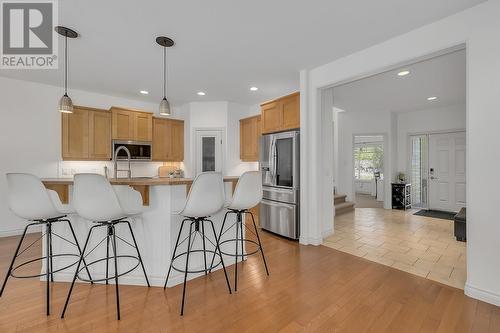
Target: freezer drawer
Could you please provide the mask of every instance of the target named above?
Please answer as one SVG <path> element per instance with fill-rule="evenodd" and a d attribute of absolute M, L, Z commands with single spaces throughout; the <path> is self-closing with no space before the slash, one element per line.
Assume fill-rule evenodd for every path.
<path fill-rule="evenodd" d="M 260 226 L 264 229 L 283 236 L 294 239 L 298 239 L 299 235 L 298 220 L 298 210 L 297 205 L 263 199 L 260 205 Z"/>
<path fill-rule="evenodd" d="M 263 186 L 263 198 L 266 199 L 293 204 L 298 204 L 298 191 L 292 188 L 285 188 L 271 187 Z"/>

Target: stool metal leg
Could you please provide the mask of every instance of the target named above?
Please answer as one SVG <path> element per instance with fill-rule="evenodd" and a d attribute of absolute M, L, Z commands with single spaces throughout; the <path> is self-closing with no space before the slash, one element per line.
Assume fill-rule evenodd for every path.
<path fill-rule="evenodd" d="M 150 287 L 150 285 L 146 272 L 142 259 L 133 231 L 131 225 L 129 221 L 124 221 L 128 226 L 135 246 L 140 263 L 146 280 L 148 287 Z"/>
<path fill-rule="evenodd" d="M 253 214 L 251 212 L 247 212 L 251 215 L 254 228 L 257 238 L 259 245 L 260 250 L 266 271 L 266 272 L 269 277 L 269 273 L 265 257 L 262 245 L 257 228 L 255 222 Z"/>
<path fill-rule="evenodd" d="M 53 263 L 53 253 L 52 234 L 52 226 L 50 226 L 50 232 L 49 234 L 48 232 L 49 242 L 50 246 L 49 244 L 50 266 L 50 274 L 51 282 L 54 282 L 54 277 L 53 270 L 54 272 Z M 50 223 L 48 224 L 50 225 Z"/>
<path fill-rule="evenodd" d="M 98 227 L 100 226 L 92 226 L 89 231 L 87 237 L 87 238 L 82 251 L 79 262 L 78 262 L 74 277 L 73 278 L 68 294 L 61 316 L 61 318 L 64 318 L 65 312 L 67 308 L 72 292 L 78 273 L 79 270 L 85 254 L 93 229 Z"/>
<path fill-rule="evenodd" d="M 227 216 L 232 211 L 227 211 L 225 214 L 221 228 L 219 234 L 219 236 L 215 238 L 216 243 L 217 245 L 220 241 L 220 237 L 221 239 L 224 228 Z M 216 255 L 214 252 L 210 266 L 210 268 L 209 272 L 211 273 L 214 262 L 214 260 Z"/>
<path fill-rule="evenodd" d="M 234 283 L 234 287 L 235 293 L 237 290 L 237 283 L 238 265 L 237 267 L 238 261 L 238 242 L 239 234 L 240 220 L 241 216 L 237 214 L 236 231 L 236 240 L 235 245 L 236 243 L 235 250 L 235 270 Z"/>
<path fill-rule="evenodd" d="M 204 225 L 204 221 L 201 221 L 202 237 L 203 251 L 204 261 L 205 275 L 207 275 L 208 274 L 207 269 L 206 249 L 205 234 Z"/>
<path fill-rule="evenodd" d="M 177 248 L 179 244 L 180 237 L 185 223 L 187 221 L 189 221 L 189 219 L 184 219 L 181 224 L 181 225 L 177 238 L 173 253 L 168 271 L 165 282 L 164 287 L 165 290 L 167 285 L 168 280 L 171 270 L 173 261 L 176 254 Z"/>
<path fill-rule="evenodd" d="M 108 281 L 109 275 L 109 257 L 110 239 L 110 227 L 109 225 L 107 229 L 106 244 L 106 276 L 105 274 L 106 279 L 105 284 L 108 285 L 109 283 L 109 279 Z"/>
<path fill-rule="evenodd" d="M 231 288 L 229 280 L 225 266 L 223 260 L 222 253 L 220 249 L 219 242 L 216 238 L 216 251 L 218 251 L 221 258 L 221 262 L 223 269 L 226 281 L 228 288 L 230 294 L 232 294 Z M 209 220 L 207 220 L 211 225 L 214 237 L 216 237 L 217 237 L 213 221 Z"/>
<path fill-rule="evenodd" d="M 116 238 L 116 230 L 114 225 L 112 225 L 112 234 L 113 232 L 112 239 L 112 244 L 114 257 L 114 261 L 115 273 L 114 271 L 115 277 L 115 287 L 116 297 L 117 315 L 117 319 L 120 320 L 120 310 L 119 295 L 118 268 L 117 261 L 118 253 L 117 255 Z"/>
<path fill-rule="evenodd" d="M 51 224 L 50 222 L 46 224 L 46 316 L 50 315 L 50 281 L 51 271 L 50 266 L 51 262 L 50 245 Z"/>
<path fill-rule="evenodd" d="M 239 216 L 240 223 L 240 228 L 241 246 L 241 255 L 242 263 L 244 263 L 244 246 L 243 229 L 244 225 L 242 212 L 238 212 Z"/>
<path fill-rule="evenodd" d="M 190 227 L 188 239 L 188 243 L 186 259 L 185 271 L 184 275 L 183 290 L 181 308 L 181 312 L 180 314 L 182 317 L 184 308 L 185 300 L 185 295 L 187 278 L 189 261 L 190 252 L 191 244 L 191 238 L 192 230 L 194 222 L 191 222 Z"/>
<path fill-rule="evenodd" d="M 20 249 L 23 241 L 26 235 L 27 231 L 30 226 L 38 224 L 39 223 L 31 223 L 26 226 L 24 230 L 13 257 L 8 270 L 1 289 L 0 292 L 0 298 L 2 295 L 8 280 L 11 275 L 12 269 Z"/>
<path fill-rule="evenodd" d="M 71 223 L 68 219 L 64 219 L 60 221 L 64 221 L 68 223 L 68 224 L 74 240 L 75 240 L 75 243 L 80 255 L 82 255 L 82 251 L 81 249 L 77 238 Z M 85 259 L 83 259 L 83 263 L 85 266 L 87 274 L 88 274 L 89 280 L 91 280 L 91 284 L 95 283 L 93 282 L 91 277 L 90 272 L 85 261 Z"/>

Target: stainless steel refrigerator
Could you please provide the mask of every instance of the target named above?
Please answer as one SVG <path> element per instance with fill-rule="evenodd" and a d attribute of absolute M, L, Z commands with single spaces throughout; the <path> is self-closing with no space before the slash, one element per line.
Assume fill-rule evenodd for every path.
<path fill-rule="evenodd" d="M 260 153 L 259 166 L 262 172 L 263 182 L 263 197 L 260 208 L 260 225 L 264 229 L 291 239 L 298 239 L 300 231 L 300 203 L 299 199 L 300 195 L 300 176 L 299 131 L 285 132 L 263 135 L 260 142 Z"/>

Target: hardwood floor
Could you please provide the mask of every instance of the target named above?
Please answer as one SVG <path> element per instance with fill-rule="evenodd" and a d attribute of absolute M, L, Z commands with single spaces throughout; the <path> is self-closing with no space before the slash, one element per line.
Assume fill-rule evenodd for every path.
<path fill-rule="evenodd" d="M 187 299 L 184 318 L 178 315 L 182 289 L 181 285 L 169 289 L 128 286 L 120 286 L 122 321 L 115 320 L 115 307 L 114 286 L 79 284 L 74 290 L 71 305 L 62 321 L 59 316 L 69 287 L 68 283 L 54 283 L 52 291 L 52 316 L 45 316 L 44 283 L 33 279 L 10 279 L 4 294 L 0 299 L 0 332 L 331 332 L 335 331 L 356 332 L 500 332 L 500 308 L 466 297 L 461 290 L 444 285 L 326 247 L 303 246 L 262 232 L 264 244 L 271 276 L 267 278 L 259 256 L 251 257 L 239 267 L 239 288 L 236 294 L 228 295 L 222 272 L 218 271 L 206 277 L 201 277 L 188 282 Z M 3 279 L 18 237 L 0 238 L 0 278 Z M 41 251 L 39 247 L 29 251 L 28 256 L 33 256 Z M 34 241 L 38 235 L 33 234 L 28 237 Z M 232 277 L 233 270 L 230 266 L 229 271 Z"/>

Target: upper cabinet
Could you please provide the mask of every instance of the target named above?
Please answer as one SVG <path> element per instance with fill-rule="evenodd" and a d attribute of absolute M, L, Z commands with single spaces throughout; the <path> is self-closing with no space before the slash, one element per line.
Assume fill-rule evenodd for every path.
<path fill-rule="evenodd" d="M 300 128 L 300 93 L 299 92 L 282 97 L 278 99 L 261 104 L 262 133 L 270 133 Z"/>
<path fill-rule="evenodd" d="M 261 116 L 259 115 L 240 120 L 240 159 L 243 161 L 259 161 L 259 150 L 261 131 Z"/>
<path fill-rule="evenodd" d="M 160 161 L 179 162 L 184 160 L 184 121 L 180 120 L 153 117 L 152 121 L 153 153 L 153 161 Z"/>
<path fill-rule="evenodd" d="M 62 156 L 63 160 L 111 160 L 111 115 L 109 111 L 98 109 L 78 106 L 74 106 L 73 113 L 62 113 Z"/>
<path fill-rule="evenodd" d="M 137 111 L 114 107 L 111 108 L 112 118 L 112 140 L 119 140 L 146 141 L 152 141 L 153 137 L 153 132 L 152 113 Z"/>

